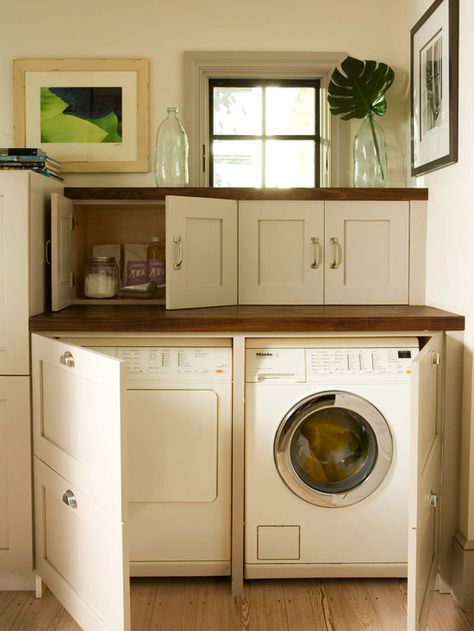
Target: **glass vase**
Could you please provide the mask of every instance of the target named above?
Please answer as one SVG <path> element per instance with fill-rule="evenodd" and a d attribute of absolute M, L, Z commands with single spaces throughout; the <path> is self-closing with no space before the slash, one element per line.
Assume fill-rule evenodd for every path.
<path fill-rule="evenodd" d="M 388 169 L 385 138 L 384 130 L 374 119 L 372 115 L 367 115 L 364 120 L 354 139 L 353 152 L 353 183 L 354 187 L 385 187 L 387 182 L 388 174 Z"/>
<path fill-rule="evenodd" d="M 189 181 L 188 160 L 189 147 L 186 133 L 177 115 L 178 110 L 175 106 L 167 108 L 168 115 L 162 122 L 157 131 L 154 164 L 154 170 L 156 185 L 162 187 L 182 187 L 187 186 Z"/>

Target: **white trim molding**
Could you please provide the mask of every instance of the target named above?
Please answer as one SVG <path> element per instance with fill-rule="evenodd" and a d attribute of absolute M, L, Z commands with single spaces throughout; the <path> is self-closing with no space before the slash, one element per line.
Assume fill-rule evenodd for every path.
<path fill-rule="evenodd" d="M 209 156 L 208 137 L 209 80 L 217 78 L 232 78 L 319 79 L 321 83 L 320 97 L 322 155 L 321 164 L 321 186 L 327 187 L 350 186 L 350 125 L 345 121 L 330 115 L 327 99 L 327 90 L 331 75 L 335 67 L 348 55 L 344 52 L 263 52 L 221 51 L 186 51 L 184 55 L 185 73 L 185 100 L 184 123 L 189 137 L 190 153 L 190 186 L 208 186 Z"/>
<path fill-rule="evenodd" d="M 464 610 L 474 610 L 474 541 L 467 540 L 462 533 L 458 532 L 454 537 L 453 548 L 453 559 L 452 580 L 453 594 L 460 606 Z"/>

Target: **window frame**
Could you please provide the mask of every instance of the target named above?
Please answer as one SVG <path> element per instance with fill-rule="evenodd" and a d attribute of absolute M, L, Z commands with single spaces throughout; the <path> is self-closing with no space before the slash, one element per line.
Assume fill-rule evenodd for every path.
<path fill-rule="evenodd" d="M 184 56 L 184 124 L 188 135 L 190 147 L 190 186 L 209 186 L 209 79 L 320 79 L 320 114 L 321 136 L 320 187 L 350 186 L 350 124 L 330 114 L 327 98 L 327 90 L 332 72 L 347 56 L 347 52 L 256 52 L 226 51 L 185 51 Z"/>
<path fill-rule="evenodd" d="M 314 142 L 314 187 L 320 187 L 321 130 L 320 119 L 320 79 L 270 79 L 264 78 L 228 79 L 220 79 L 210 78 L 208 82 L 209 88 L 209 109 L 208 114 L 209 136 L 208 169 L 209 186 L 214 187 L 214 165 L 212 145 L 214 140 L 262 140 L 262 188 L 265 187 L 266 157 L 265 140 L 308 140 Z M 265 108 L 265 87 L 292 87 L 296 88 L 303 87 L 313 88 L 315 92 L 314 134 L 267 134 L 263 126 L 261 134 L 216 134 L 213 129 L 213 116 L 214 112 L 213 101 L 213 87 L 259 87 L 263 89 L 263 103 L 262 120 L 266 121 Z"/>

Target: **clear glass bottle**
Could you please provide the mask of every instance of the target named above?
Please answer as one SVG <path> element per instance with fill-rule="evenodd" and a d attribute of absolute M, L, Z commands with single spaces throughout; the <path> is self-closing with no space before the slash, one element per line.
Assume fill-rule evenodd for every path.
<path fill-rule="evenodd" d="M 100 299 L 108 298 L 112 298 L 117 295 L 118 287 L 119 269 L 114 257 L 100 256 L 90 258 L 84 272 L 84 293 L 85 297 Z"/>
<path fill-rule="evenodd" d="M 187 135 L 177 115 L 178 109 L 175 107 L 169 107 L 167 118 L 162 121 L 157 131 L 154 164 L 155 181 L 157 186 L 166 187 L 170 187 L 187 186 L 189 181 L 188 162 L 188 158 L 189 148 Z"/>
<path fill-rule="evenodd" d="M 353 152 L 353 183 L 354 187 L 386 187 L 388 176 L 388 164 L 387 159 L 385 137 L 383 128 L 374 120 L 373 116 L 366 116 L 361 126 L 354 139 Z"/>

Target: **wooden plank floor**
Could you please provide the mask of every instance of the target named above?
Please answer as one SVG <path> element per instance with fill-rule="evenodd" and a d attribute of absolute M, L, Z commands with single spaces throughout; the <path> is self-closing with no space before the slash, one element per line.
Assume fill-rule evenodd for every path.
<path fill-rule="evenodd" d="M 246 585 L 245 599 L 238 603 L 230 596 L 228 579 L 215 578 L 182 578 L 178 579 L 131 579 L 132 631 L 354 631 L 358 630 L 381 631 L 401 631 L 405 629 L 406 603 L 406 581 L 394 579 L 359 579 L 250 581 Z M 37 601 L 31 592 L 0 592 L 0 631 L 80 631 L 79 626 L 75 623 L 50 592 L 46 590 L 45 596 Z M 435 591 L 427 631 L 474 631 L 474 612 L 467 614 L 462 612 L 450 596 Z"/>

